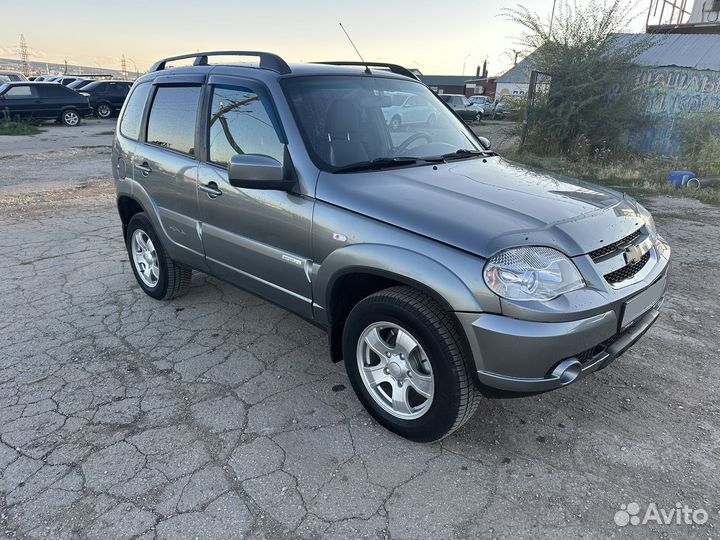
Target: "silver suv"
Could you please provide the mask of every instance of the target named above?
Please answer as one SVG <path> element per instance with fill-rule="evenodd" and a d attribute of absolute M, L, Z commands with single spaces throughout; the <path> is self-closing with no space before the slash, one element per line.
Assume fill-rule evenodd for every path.
<path fill-rule="evenodd" d="M 207 273 L 251 291 L 328 330 L 331 360 L 344 362 L 357 397 L 377 421 L 398 434 L 417 441 L 437 440 L 461 426 L 475 412 L 481 394 L 498 397 L 538 393 L 560 388 L 609 365 L 641 337 L 655 321 L 665 292 L 670 251 L 646 209 L 632 199 L 604 188 L 523 168 L 492 153 L 489 142 L 476 136 L 445 103 L 403 67 L 387 64 L 330 63 L 291 65 L 274 54 L 238 51 L 187 55 L 162 60 L 134 84 L 119 118 L 112 155 L 118 207 L 132 269 L 142 290 L 155 299 L 168 300 L 187 290 L 193 270 Z M 433 121 L 389 125 L 386 114 L 399 94 L 417 98 L 432 108 Z M 209 64 L 210 56 L 257 58 L 256 64 Z M 171 61 L 194 58 L 193 66 L 169 68 Z"/>

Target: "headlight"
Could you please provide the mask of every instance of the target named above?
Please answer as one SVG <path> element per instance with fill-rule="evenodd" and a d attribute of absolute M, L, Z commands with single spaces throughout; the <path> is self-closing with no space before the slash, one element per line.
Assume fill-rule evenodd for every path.
<path fill-rule="evenodd" d="M 641 216 L 644 220 L 649 233 L 653 237 L 657 236 L 656 226 L 653 218 L 650 212 L 639 203 L 637 203 L 637 208 Z"/>
<path fill-rule="evenodd" d="M 483 276 L 488 287 L 500 296 L 509 299 L 523 301 L 537 300 L 542 301 L 550 300 L 562 294 L 584 287 L 585 283 L 577 269 L 570 259 L 555 249 L 544 247 L 524 247 L 505 250 L 490 258 L 485 265 Z"/>

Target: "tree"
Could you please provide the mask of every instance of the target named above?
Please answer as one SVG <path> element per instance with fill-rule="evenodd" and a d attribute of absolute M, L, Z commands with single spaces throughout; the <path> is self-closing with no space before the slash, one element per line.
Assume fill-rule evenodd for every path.
<path fill-rule="evenodd" d="M 643 125 L 643 119 L 635 94 L 625 82 L 633 66 L 633 60 L 649 45 L 644 38 L 622 39 L 617 33 L 625 29 L 632 18 L 630 6 L 622 0 L 606 2 L 591 0 L 583 5 L 565 0 L 557 8 L 552 27 L 538 14 L 521 5 L 516 8 L 503 10 L 504 17 L 523 26 L 522 42 L 536 49 L 530 57 L 532 68 L 550 75 L 551 82 L 531 105 L 529 112 L 530 123 L 527 141 L 529 149 L 543 153 L 578 154 L 592 154 L 605 149 L 613 149 L 622 145 L 621 134 Z"/>

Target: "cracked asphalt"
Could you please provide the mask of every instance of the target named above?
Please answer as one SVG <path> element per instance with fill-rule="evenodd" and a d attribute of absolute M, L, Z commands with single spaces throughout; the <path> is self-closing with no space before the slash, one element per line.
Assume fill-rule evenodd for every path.
<path fill-rule="evenodd" d="M 127 539 L 342 538 L 412 539 L 481 538 L 716 538 L 720 519 L 720 454 L 718 264 L 720 225 L 719 209 L 682 198 L 654 198 L 647 201 L 675 252 L 669 292 L 660 320 L 636 347 L 607 369 L 562 390 L 531 398 L 482 402 L 475 417 L 451 437 L 434 444 L 415 444 L 394 436 L 370 420 L 352 393 L 342 366 L 330 363 L 324 333 L 297 317 L 218 280 L 196 273 L 188 295 L 164 304 L 150 299 L 135 283 L 123 244 L 109 176 L 99 178 L 95 165 L 107 149 L 58 148 L 53 181 L 73 176 L 62 186 L 41 181 L 31 190 L 32 163 L 41 160 L 47 141 L 17 149 L 9 138 L 0 137 L 0 440 L 0 538 Z M 706 525 L 616 525 L 612 518 L 622 505 L 632 502 L 672 509 L 677 501 L 709 512 Z"/>

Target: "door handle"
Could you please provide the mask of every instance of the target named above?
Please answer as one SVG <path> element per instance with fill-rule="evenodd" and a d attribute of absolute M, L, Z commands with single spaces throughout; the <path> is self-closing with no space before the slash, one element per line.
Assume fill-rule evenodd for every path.
<path fill-rule="evenodd" d="M 147 162 L 144 162 L 140 165 L 135 164 L 136 170 L 137 168 L 141 172 L 144 177 L 147 177 L 152 171 Z"/>
<path fill-rule="evenodd" d="M 223 194 L 221 190 L 220 190 L 215 182 L 211 182 L 206 185 L 204 184 L 198 184 L 198 189 L 206 193 L 208 197 L 213 199 Z"/>

